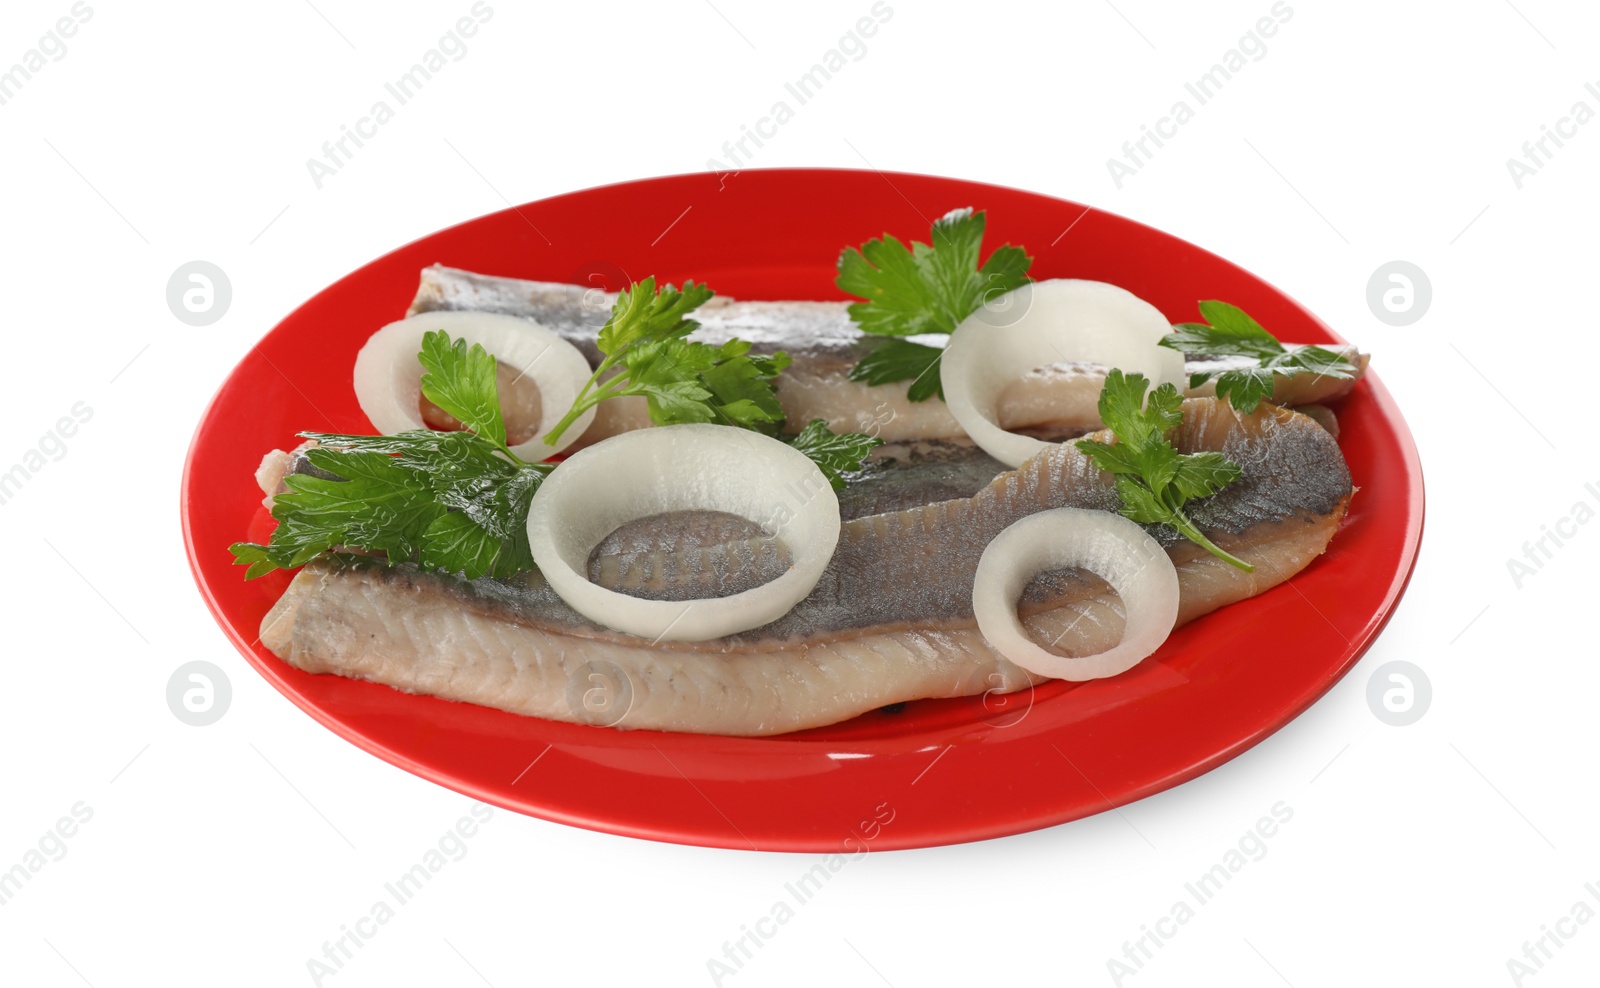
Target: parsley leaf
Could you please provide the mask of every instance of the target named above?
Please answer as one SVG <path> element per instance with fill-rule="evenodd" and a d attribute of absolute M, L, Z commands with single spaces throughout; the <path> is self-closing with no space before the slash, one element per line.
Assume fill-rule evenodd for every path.
<path fill-rule="evenodd" d="M 272 513 L 278 524 L 267 544 L 239 543 L 231 547 L 237 563 L 248 564 L 247 579 L 303 565 L 322 553 L 343 547 L 384 555 L 390 564 L 407 561 L 474 579 L 487 575 L 505 578 L 534 567 L 525 522 L 534 492 L 553 466 L 521 462 L 505 447 L 505 431 L 497 391 L 497 362 L 480 346 L 452 340 L 442 331 L 425 335 L 419 359 L 426 370 L 422 393 L 473 431 L 414 430 L 390 436 L 360 436 L 304 432 L 299 435 L 319 444 L 305 453 L 309 463 L 327 476 L 294 474 L 284 478 L 287 491 L 275 497 Z"/>
<path fill-rule="evenodd" d="M 451 341 L 447 333 L 441 330 L 424 334 L 419 360 L 426 372 L 421 379 L 421 391 L 425 398 L 461 422 L 465 428 L 501 446 L 506 443 L 506 431 L 497 389 L 497 362 L 481 345 L 473 344 L 469 349 L 465 340 Z"/>
<path fill-rule="evenodd" d="M 812 419 L 800 433 L 789 440 L 790 445 L 807 455 L 821 469 L 835 491 L 845 488 L 846 484 L 841 474 L 859 470 L 863 459 L 871 450 L 884 442 L 880 439 L 859 433 L 835 434 L 829 429 L 825 419 Z"/>
<path fill-rule="evenodd" d="M 890 234 L 843 251 L 838 259 L 836 285 L 846 293 L 865 300 L 849 306 L 849 315 L 865 333 L 894 337 L 950 332 L 986 301 L 1025 284 L 1032 260 L 1023 249 L 1007 245 L 997 248 L 980 267 L 979 259 L 986 222 L 985 213 L 968 208 L 953 210 L 931 224 L 930 244 L 914 242 L 909 247 Z M 937 349 L 924 346 L 932 355 L 908 348 L 918 345 L 907 343 L 900 347 L 876 349 L 852 369 L 850 379 L 876 384 L 913 379 L 911 400 L 921 401 L 943 392 L 936 375 L 927 380 L 928 369 L 937 359 Z"/>
<path fill-rule="evenodd" d="M 1182 422 L 1182 397 L 1172 384 L 1162 384 L 1147 396 L 1148 380 L 1141 374 L 1124 375 L 1120 369 L 1111 370 L 1099 399 L 1100 416 L 1114 434 L 1114 444 L 1085 438 L 1074 443 L 1100 469 L 1115 475 L 1115 488 L 1122 502 L 1121 514 L 1141 524 L 1165 524 L 1225 561 L 1248 572 L 1253 566 L 1214 545 L 1181 510 L 1188 499 L 1210 495 L 1242 477 L 1242 468 L 1216 451 L 1181 455 L 1165 436 Z"/>
<path fill-rule="evenodd" d="M 932 223 L 931 245 L 914 241 L 909 249 L 892 234 L 843 251 L 839 257 L 837 287 L 866 301 L 850 305 L 850 314 L 864 332 L 877 335 L 906 336 L 930 333 L 949 333 L 987 299 L 1023 285 L 1032 259 L 1021 249 L 1007 245 L 996 250 L 980 269 L 978 260 L 986 222 L 986 214 L 969 208 L 954 210 Z"/>
<path fill-rule="evenodd" d="M 785 416 L 774 391 L 774 380 L 792 361 L 786 353 L 780 351 L 768 357 L 746 355 L 750 347 L 749 343 L 734 338 L 721 348 L 724 359 L 700 374 L 700 380 L 714 395 L 723 416 L 738 425 L 759 430 L 769 423 L 782 422 Z"/>
<path fill-rule="evenodd" d="M 1216 376 L 1216 395 L 1230 402 L 1235 409 L 1246 414 L 1254 411 L 1262 399 L 1272 397 L 1276 376 L 1288 377 L 1303 373 L 1339 378 L 1353 378 L 1358 369 L 1342 355 L 1317 346 L 1287 348 L 1240 308 L 1217 300 L 1199 302 L 1199 310 L 1208 323 L 1184 323 L 1175 327 L 1175 332 L 1162 338 L 1160 344 L 1180 352 L 1208 356 L 1239 356 L 1255 361 L 1257 365 L 1239 369 L 1195 373 L 1190 375 L 1190 387 L 1197 387 Z"/>
<path fill-rule="evenodd" d="M 426 568 L 465 575 L 470 580 L 486 575 L 506 577 L 534 567 L 524 525 L 533 494 L 552 466 L 508 460 L 493 443 L 473 433 L 417 430 L 378 437 L 301 432 L 299 436 L 319 442 L 305 454 L 311 465 L 338 479 L 292 474 L 284 479 L 289 490 L 276 496 L 271 514 L 279 522 L 267 545 L 240 542 L 230 548 L 239 563 L 250 564 L 245 577 L 254 578 L 279 568 L 297 568 L 324 552 L 343 547 L 384 554 L 389 562 L 417 561 Z"/>
<path fill-rule="evenodd" d="M 670 284 L 657 291 L 655 279 L 651 276 L 621 292 L 609 320 L 600 331 L 597 341 L 599 347 L 605 354 L 614 354 L 633 343 L 646 339 L 660 340 L 684 337 L 698 327 L 698 323 L 688 319 L 687 314 L 711 299 L 715 294 L 708 286 L 687 282 L 681 291 Z"/>
<path fill-rule="evenodd" d="M 889 383 L 908 379 L 912 380 L 907 393 L 911 401 L 923 401 L 937 394 L 942 395 L 942 384 L 937 368 L 942 349 L 897 338 L 882 340 L 850 370 L 848 379 L 874 385 Z"/>

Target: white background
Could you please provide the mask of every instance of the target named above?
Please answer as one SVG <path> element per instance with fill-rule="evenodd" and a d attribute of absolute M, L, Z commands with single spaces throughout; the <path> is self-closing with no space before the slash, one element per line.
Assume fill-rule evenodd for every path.
<path fill-rule="evenodd" d="M 870 855 L 851 864 L 726 985 L 1114 984 L 1107 965 L 1279 800 L 1295 815 L 1248 866 L 1125 985 L 1514 985 L 1507 963 L 1600 882 L 1595 825 L 1595 577 L 1600 525 L 1587 525 L 1518 589 L 1506 565 L 1597 486 L 1592 312 L 1600 123 L 1589 124 L 1518 190 L 1505 163 L 1600 83 L 1595 6 L 1539 0 L 1420 4 L 1291 0 L 1293 19 L 1151 162 L 1117 189 L 1104 164 L 1270 10 L 1270 1 L 891 4 L 894 15 L 854 60 L 761 151 L 756 166 L 825 165 L 950 174 L 1060 195 L 1141 220 L 1212 249 L 1279 285 L 1365 349 L 1409 418 L 1428 474 L 1428 532 L 1410 592 L 1381 640 L 1331 694 L 1267 742 L 1204 778 L 1110 814 L 983 845 Z M 6 557 L 0 869 L 15 864 L 78 801 L 94 816 L 0 913 L 0 981 L 20 985 L 308 985 L 307 965 L 468 809 L 468 800 L 381 763 L 319 727 L 259 679 L 225 641 L 193 588 L 178 533 L 177 482 L 192 428 L 225 372 L 290 308 L 355 267 L 414 237 L 512 203 L 619 180 L 700 169 L 870 10 L 868 1 L 525 5 L 492 0 L 493 20 L 321 191 L 304 166 L 469 9 L 471 0 L 92 4 L 93 18 L 0 112 L 0 266 L 8 293 L 0 470 L 21 459 L 76 401 L 94 417 L 0 512 Z M 503 812 L 327 985 L 713 984 L 706 965 L 812 863 L 803 856 L 703 850 L 604 836 Z M 214 727 L 184 726 L 165 705 L 167 677 L 194 658 L 219 663 L 233 680 L 233 707 Z M 191 328 L 168 312 L 163 289 L 176 266 L 199 257 L 232 277 L 233 306 L 216 326 Z M 1420 264 L 1434 286 L 1431 310 L 1409 327 L 1385 326 L 1367 309 L 1367 277 L 1394 258 Z M 1397 658 L 1417 663 L 1433 682 L 1432 708 L 1412 727 L 1383 725 L 1365 701 L 1373 669 Z M 70 0 L 8 0 L 0 14 L 0 69 L 34 46 Z M 1600 921 L 1586 924 L 1525 984 L 1591 985 L 1600 965 Z"/>

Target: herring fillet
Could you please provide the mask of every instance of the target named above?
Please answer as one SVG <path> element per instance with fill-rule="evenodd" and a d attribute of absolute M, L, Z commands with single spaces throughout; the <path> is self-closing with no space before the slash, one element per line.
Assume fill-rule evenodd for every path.
<path fill-rule="evenodd" d="M 848 380 L 849 370 L 877 344 L 853 324 L 844 301 L 740 301 L 717 295 L 691 315 L 702 326 L 689 338 L 718 345 L 735 336 L 751 343 L 755 354 L 785 349 L 795 360 L 777 380 L 777 395 L 792 432 L 819 417 L 835 432 L 864 431 L 889 441 L 954 438 L 967 436 L 941 400 L 913 402 L 906 396 L 907 381 L 874 386 Z M 488 311 L 534 319 L 577 346 L 595 366 L 602 357 L 595 342 L 617 296 L 577 285 L 496 277 L 435 265 L 424 270 L 407 316 L 442 310 Z M 1098 365 L 1068 362 L 1035 369 L 1007 388 L 997 408 L 1001 428 L 1085 431 L 1101 427 L 1096 407 L 1107 369 Z M 643 397 L 626 397 L 599 404 L 597 417 L 574 448 L 651 424 Z M 1355 380 L 1303 374 L 1276 379 L 1272 401 L 1293 406 L 1329 401 L 1348 393 Z M 1219 371 L 1251 363 L 1243 358 L 1190 357 L 1186 360 L 1186 372 Z M 1350 347 L 1335 347 L 1355 363 L 1359 378 L 1369 357 Z M 1185 392 L 1194 397 L 1214 395 L 1214 380 Z M 912 341 L 943 347 L 946 336 L 910 336 Z"/>
<path fill-rule="evenodd" d="M 819 587 L 786 616 L 768 626 L 710 642 L 655 644 L 594 625 L 569 610 L 534 573 L 516 581 L 465 581 L 350 557 L 307 565 L 262 622 L 262 643 L 297 668 L 380 682 L 397 688 L 562 721 L 736 736 L 768 735 L 830 724 L 900 700 L 1014 691 L 1038 680 L 989 649 L 971 615 L 971 573 L 991 536 L 1025 514 L 1060 505 L 1114 510 L 1117 498 L 1102 475 L 1070 444 L 1060 444 L 997 478 L 974 496 L 851 519 Z M 1266 404 L 1247 416 L 1212 398 L 1184 402 L 1184 420 L 1172 438 L 1181 451 L 1219 450 L 1242 465 L 1244 477 L 1215 496 L 1191 503 L 1193 520 L 1218 544 L 1257 566 L 1248 574 L 1157 527 L 1181 580 L 1180 623 L 1274 586 L 1301 570 L 1323 551 L 1343 517 L 1352 489 L 1347 467 L 1332 436 L 1306 416 Z M 1033 581 L 1019 609 L 1033 634 L 1069 654 L 1090 654 L 1114 645 L 1123 631 L 1120 601 L 1098 577 L 1062 570 Z M 671 567 L 641 575 L 646 548 L 624 545 L 594 561 L 605 582 L 627 585 L 642 596 L 665 596 L 688 580 L 722 593 L 762 580 L 764 555 L 738 553 L 738 538 L 727 545 L 682 544 Z M 595 672 L 614 692 L 598 711 L 584 703 Z"/>

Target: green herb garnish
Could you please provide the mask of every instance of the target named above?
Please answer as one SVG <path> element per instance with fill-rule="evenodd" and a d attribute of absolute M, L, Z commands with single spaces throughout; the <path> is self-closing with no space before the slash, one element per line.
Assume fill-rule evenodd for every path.
<path fill-rule="evenodd" d="M 1345 379 L 1355 377 L 1358 369 L 1340 354 L 1317 346 L 1306 346 L 1288 349 L 1240 308 L 1216 299 L 1198 303 L 1202 317 L 1210 323 L 1179 323 L 1174 332 L 1162 338 L 1160 344 L 1184 353 L 1212 356 L 1241 356 L 1257 361 L 1255 366 L 1232 370 L 1193 373 L 1190 378 L 1190 387 L 1197 387 L 1216 376 L 1216 395 L 1227 400 L 1241 413 L 1253 412 L 1261 400 L 1272 396 L 1275 376 L 1291 376 L 1302 373 Z"/>
<path fill-rule="evenodd" d="M 902 339 L 883 339 L 849 371 L 849 379 L 871 385 L 886 384 L 908 379 L 912 381 L 907 390 L 908 399 L 918 402 L 924 401 L 936 395 L 943 399 L 942 381 L 937 370 L 937 364 L 943 353 L 942 349 Z"/>
<path fill-rule="evenodd" d="M 968 208 L 954 210 L 932 223 L 931 245 L 914 241 L 909 248 L 890 234 L 840 253 L 836 285 L 847 293 L 866 300 L 849 306 L 849 315 L 865 333 L 888 337 L 952 332 L 962 321 L 989 300 L 1027 283 L 1032 260 L 1022 248 L 1006 245 L 996 249 L 980 267 L 979 258 L 986 222 L 985 214 Z M 943 393 L 936 367 L 942 350 L 903 339 L 890 339 L 879 344 L 851 370 L 849 379 L 875 385 L 912 379 L 907 397 L 918 402 Z"/>
<path fill-rule="evenodd" d="M 1214 545 L 1181 510 L 1189 499 L 1211 495 L 1243 476 L 1240 466 L 1217 452 L 1180 454 L 1165 436 L 1182 422 L 1182 397 L 1171 383 L 1160 385 L 1144 401 L 1149 381 L 1141 374 L 1124 375 L 1120 369 L 1112 369 L 1108 375 L 1098 403 L 1100 417 L 1116 436 L 1113 444 L 1085 438 L 1074 443 L 1099 469 L 1115 474 L 1115 488 L 1122 502 L 1120 514 L 1142 524 L 1165 524 L 1218 557 L 1242 570 L 1253 571 L 1253 566 Z"/>
<path fill-rule="evenodd" d="M 425 371 L 421 378 L 421 391 L 425 398 L 460 422 L 465 428 L 496 445 L 508 456 L 515 457 L 506 446 L 507 437 L 498 391 L 497 360 L 480 345 L 468 346 L 465 340 L 452 340 L 443 330 L 425 333 L 418 358 Z"/>
<path fill-rule="evenodd" d="M 552 444 L 586 410 L 614 397 L 645 396 L 653 424 L 716 422 L 775 436 L 786 419 L 775 392 L 776 378 L 792 361 L 782 350 L 767 356 L 750 354 L 751 343 L 734 338 L 718 347 L 685 339 L 700 325 L 686 316 L 715 294 L 706 286 L 687 282 L 681 292 L 669 284 L 658 291 L 653 277 L 635 283 L 619 295 L 611 316 L 596 340 L 604 358 L 568 413 L 545 440 Z M 837 490 L 844 485 L 840 473 L 859 469 L 862 458 L 882 441 L 856 433 L 834 435 L 822 420 L 815 420 L 789 442 L 814 460 Z"/>
<path fill-rule="evenodd" d="M 847 485 L 842 474 L 859 470 L 863 459 L 874 448 L 883 444 L 881 439 L 859 433 L 835 434 L 829 428 L 825 419 L 812 419 L 799 434 L 788 439 L 789 444 L 806 455 L 814 462 L 828 479 L 834 490 L 841 490 Z"/>
<path fill-rule="evenodd" d="M 598 335 L 597 344 L 604 357 L 570 409 L 544 440 L 552 446 L 586 410 L 612 397 L 644 396 L 652 422 L 658 425 L 717 421 L 765 432 L 774 431 L 784 417 L 774 391 L 773 380 L 792 361 L 782 350 L 769 356 L 750 356 L 750 343 L 735 339 L 717 347 L 684 339 L 700 325 L 686 316 L 715 295 L 709 287 L 687 281 L 681 291 L 669 284 L 658 290 L 652 276 L 620 293 L 611 316 Z"/>
<path fill-rule="evenodd" d="M 497 390 L 495 359 L 480 346 L 454 341 L 441 331 L 426 334 L 419 358 L 427 372 L 422 379 L 423 396 L 462 422 L 467 431 L 414 430 L 391 436 L 361 436 L 300 432 L 320 445 L 305 453 L 311 465 L 339 479 L 296 474 L 284 478 L 288 491 L 276 496 L 271 514 L 279 522 L 267 545 L 239 542 L 230 548 L 238 563 L 248 565 L 247 578 L 303 565 L 322 553 L 341 546 L 385 555 L 390 563 L 415 561 L 425 568 L 460 574 L 471 580 L 487 575 L 504 578 L 534 567 L 525 522 L 533 494 L 553 466 L 520 462 L 509 450 Z"/>

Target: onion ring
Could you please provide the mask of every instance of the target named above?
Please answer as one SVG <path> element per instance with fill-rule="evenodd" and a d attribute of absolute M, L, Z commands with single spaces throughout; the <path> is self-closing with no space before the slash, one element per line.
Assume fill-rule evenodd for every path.
<path fill-rule="evenodd" d="M 1158 309 L 1122 288 L 1098 281 L 1055 279 L 1026 284 L 991 301 L 963 321 L 952 334 L 941 361 L 941 381 L 949 410 L 970 437 L 988 454 L 1011 467 L 1019 466 L 1048 445 L 1040 440 L 999 428 L 997 406 L 1002 390 L 1034 369 L 1066 361 L 1083 361 L 1143 374 L 1154 387 L 1167 382 L 1182 388 L 1186 385 L 1183 354 L 1157 344 L 1173 327 Z"/>
<path fill-rule="evenodd" d="M 826 477 L 808 457 L 781 441 L 732 426 L 682 423 L 620 434 L 577 452 L 557 466 L 536 491 L 526 523 L 533 557 L 544 578 L 568 605 L 597 624 L 653 641 L 707 641 L 761 626 L 781 617 L 813 589 L 836 549 L 841 528 L 838 499 Z M 792 567 L 772 581 L 730 596 L 687 601 L 648 600 L 616 592 L 591 583 L 587 575 L 589 557 L 595 546 L 620 526 L 642 518 L 682 510 L 720 510 L 757 522 L 790 551 Z"/>
<path fill-rule="evenodd" d="M 576 441 L 594 418 L 594 409 L 587 410 L 553 447 L 544 443 L 543 437 L 571 407 L 593 371 L 581 351 L 549 329 L 531 320 L 498 313 L 455 311 L 425 313 L 386 325 L 371 336 L 356 358 L 353 383 L 360 406 L 381 435 L 428 428 L 420 411 L 422 367 L 418 359 L 425 333 L 442 329 L 452 337 L 483 346 L 497 361 L 531 380 L 539 392 L 540 428 L 530 439 L 509 447 L 513 454 L 527 461 L 542 461 Z"/>
<path fill-rule="evenodd" d="M 1179 610 L 1179 583 L 1175 568 L 1163 548 L 1136 523 L 1110 512 L 1059 507 L 1029 515 L 1003 530 L 983 552 L 974 578 L 973 603 L 978 626 L 985 639 L 1009 661 L 1036 675 L 1072 681 L 1106 678 L 1128 670 L 1159 648 L 1174 627 Z M 1026 584 L 1042 571 L 1075 566 L 1092 572 L 1109 582 L 1122 598 L 1126 617 L 1124 638 L 1110 650 L 1083 657 L 1067 657 L 1049 651 L 1032 639 L 1017 615 L 1017 603 Z"/>

